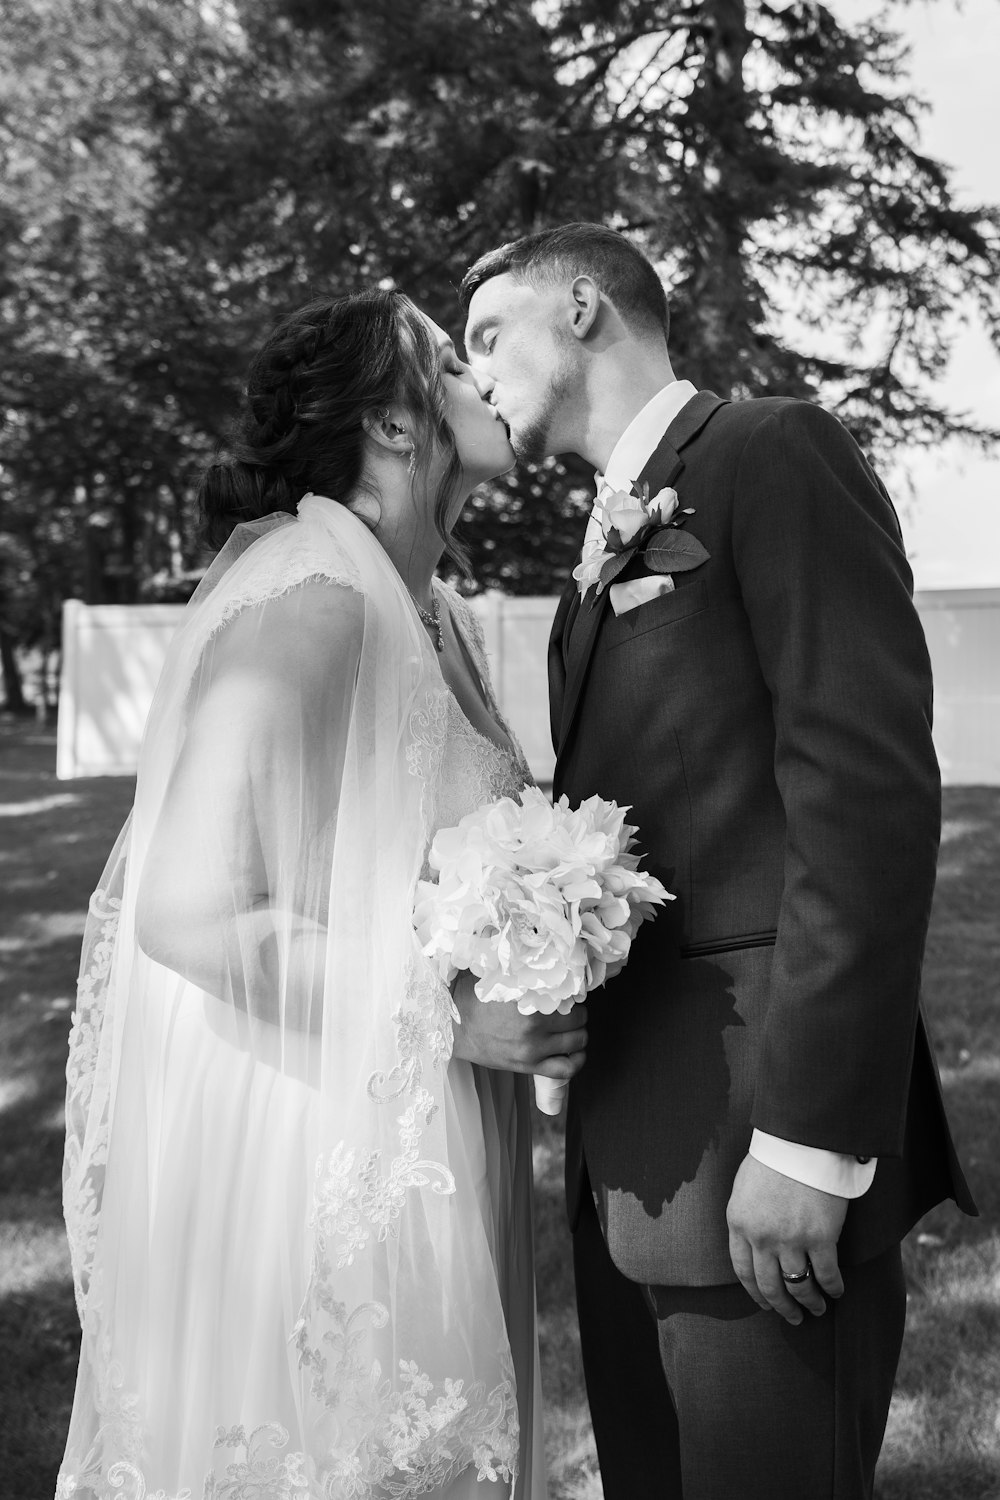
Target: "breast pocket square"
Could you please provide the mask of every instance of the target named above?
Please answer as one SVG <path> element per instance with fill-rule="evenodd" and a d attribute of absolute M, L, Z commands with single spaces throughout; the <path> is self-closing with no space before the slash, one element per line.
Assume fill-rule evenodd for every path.
<path fill-rule="evenodd" d="M 609 590 L 610 599 L 615 615 L 620 616 L 653 599 L 673 591 L 675 586 L 673 579 L 669 574 L 653 574 L 637 579 L 612 585 Z"/>

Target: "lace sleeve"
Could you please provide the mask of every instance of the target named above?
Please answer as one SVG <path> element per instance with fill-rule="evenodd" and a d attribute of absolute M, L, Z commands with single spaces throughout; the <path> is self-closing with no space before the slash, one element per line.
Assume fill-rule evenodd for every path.
<path fill-rule="evenodd" d="M 360 576 L 345 557 L 333 560 L 293 533 L 277 558 L 273 551 L 264 551 L 247 558 L 237 587 L 229 591 L 221 591 L 206 606 L 203 624 L 206 640 L 245 610 L 282 597 L 308 582 L 333 584 L 362 593 Z"/>

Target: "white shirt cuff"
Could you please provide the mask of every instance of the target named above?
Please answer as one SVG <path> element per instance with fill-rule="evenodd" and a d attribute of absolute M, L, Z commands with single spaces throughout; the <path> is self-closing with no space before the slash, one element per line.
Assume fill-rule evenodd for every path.
<path fill-rule="evenodd" d="M 872 1185 L 878 1158 L 860 1158 L 790 1142 L 754 1129 L 748 1154 L 763 1164 L 801 1183 L 840 1197 L 851 1199 L 862 1196 Z"/>

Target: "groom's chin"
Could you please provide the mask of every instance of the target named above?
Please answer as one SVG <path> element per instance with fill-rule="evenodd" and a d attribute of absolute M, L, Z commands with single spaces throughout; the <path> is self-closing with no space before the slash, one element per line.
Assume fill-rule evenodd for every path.
<path fill-rule="evenodd" d="M 521 431 L 511 431 L 508 436 L 518 464 L 536 464 L 542 462 L 549 454 L 547 433 L 534 428 Z"/>

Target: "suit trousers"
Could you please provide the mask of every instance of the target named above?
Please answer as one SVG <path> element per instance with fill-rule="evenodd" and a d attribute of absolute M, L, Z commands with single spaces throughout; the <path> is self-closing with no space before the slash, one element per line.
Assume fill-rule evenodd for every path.
<path fill-rule="evenodd" d="M 842 1268 L 846 1293 L 818 1318 L 808 1313 L 796 1328 L 772 1311 L 763 1312 L 738 1283 L 703 1287 L 643 1287 L 620 1274 L 608 1254 L 590 1191 L 585 1189 L 580 1219 L 574 1234 L 574 1258 L 584 1371 L 606 1500 L 854 1500 L 870 1500 L 902 1339 L 906 1301 L 899 1245 L 859 1266 Z"/>

